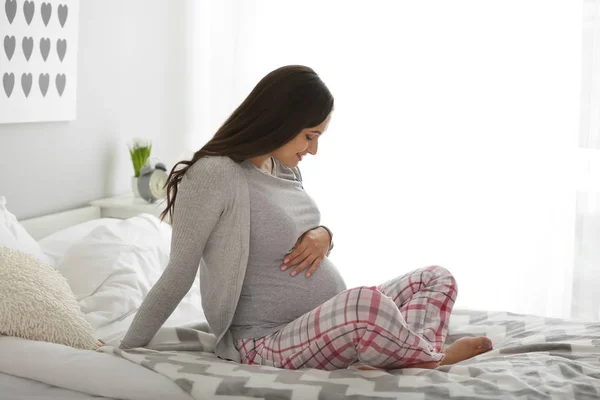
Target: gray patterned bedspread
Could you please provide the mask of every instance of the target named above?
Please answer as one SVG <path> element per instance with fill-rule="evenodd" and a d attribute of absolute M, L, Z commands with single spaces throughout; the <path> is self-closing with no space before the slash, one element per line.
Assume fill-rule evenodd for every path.
<path fill-rule="evenodd" d="M 447 346 L 460 337 L 486 335 L 494 341 L 495 350 L 452 366 L 442 367 L 436 370 L 406 369 L 387 372 L 350 369 L 327 372 L 313 369 L 293 371 L 261 366 L 247 366 L 221 360 L 209 352 L 215 344 L 204 340 L 209 336 L 202 332 L 195 335 L 193 328 L 170 334 L 180 338 L 182 342 L 196 342 L 205 352 L 138 349 L 124 351 L 106 346 L 100 350 L 129 360 L 170 378 L 195 399 L 317 399 L 586 399 L 600 399 L 600 323 L 577 322 L 505 313 L 457 310 L 453 312 Z M 178 342 L 171 337 L 171 344 Z M 187 350 L 194 348 L 188 344 Z"/>

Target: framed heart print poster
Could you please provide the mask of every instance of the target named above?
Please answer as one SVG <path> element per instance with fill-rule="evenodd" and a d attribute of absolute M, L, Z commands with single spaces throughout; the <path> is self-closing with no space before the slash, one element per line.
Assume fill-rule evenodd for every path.
<path fill-rule="evenodd" d="M 77 48 L 78 44 L 78 20 L 79 4 L 78 0 L 0 0 L 3 4 L 0 13 L 0 123 L 34 122 L 45 121 L 67 121 L 76 119 Z"/>

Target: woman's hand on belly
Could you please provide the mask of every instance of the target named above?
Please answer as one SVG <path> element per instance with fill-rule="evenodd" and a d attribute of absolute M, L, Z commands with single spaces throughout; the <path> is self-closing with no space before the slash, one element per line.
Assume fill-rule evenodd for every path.
<path fill-rule="evenodd" d="M 292 277 L 309 268 L 305 275 L 308 277 L 318 268 L 325 257 L 330 247 L 331 239 L 329 232 L 321 226 L 306 232 L 300 237 L 292 250 L 284 259 L 284 263 L 281 267 L 281 271 L 285 271 L 292 266 L 297 266 L 290 272 Z"/>

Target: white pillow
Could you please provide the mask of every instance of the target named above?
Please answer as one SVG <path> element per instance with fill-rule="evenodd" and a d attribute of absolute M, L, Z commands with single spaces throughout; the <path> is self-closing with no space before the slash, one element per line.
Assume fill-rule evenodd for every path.
<path fill-rule="evenodd" d="M 65 276 L 78 301 L 82 311 L 95 330 L 135 312 L 168 263 L 171 235 L 171 227 L 151 214 L 143 214 L 138 216 L 111 224 L 97 227 L 90 234 L 71 246 L 56 267 L 59 272 Z"/>
<path fill-rule="evenodd" d="M 44 264 L 30 254 L 0 245 L 0 305 L 0 334 L 34 340 L 55 343 L 82 349 L 96 350 L 100 344 L 93 334 L 92 327 L 86 320 L 81 312 L 74 296 L 64 278 L 50 266 Z"/>
<path fill-rule="evenodd" d="M 44 254 L 41 249 L 38 243 L 25 229 L 17 220 L 16 216 L 9 211 L 6 206 L 6 199 L 4 196 L 0 196 L 0 246 L 3 246 L 14 249 L 19 250 L 32 255 L 48 265 L 53 265 L 55 264 L 54 260 Z"/>
<path fill-rule="evenodd" d="M 89 234 L 96 228 L 103 225 L 113 225 L 119 221 L 119 219 L 107 218 L 101 218 L 84 222 L 61 230 L 43 238 L 39 242 L 42 252 L 53 260 L 55 264 L 58 264 L 71 246 Z"/>

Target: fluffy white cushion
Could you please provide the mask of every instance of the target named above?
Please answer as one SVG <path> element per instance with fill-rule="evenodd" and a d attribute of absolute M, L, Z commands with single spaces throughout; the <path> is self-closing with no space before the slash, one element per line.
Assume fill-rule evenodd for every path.
<path fill-rule="evenodd" d="M 84 222 L 61 230 L 43 238 L 38 242 L 44 254 L 53 259 L 53 260 L 57 265 L 71 246 L 79 241 L 89 234 L 95 229 L 100 226 L 107 225 L 114 225 L 121 220 L 110 218 L 101 218 Z"/>
<path fill-rule="evenodd" d="M 76 348 L 94 350 L 100 345 L 93 334 L 92 327 L 85 319 L 65 278 L 50 266 L 44 264 L 30 254 L 0 245 L 0 305 L 0 334 L 34 340 L 61 344 Z"/>
<path fill-rule="evenodd" d="M 22 251 L 32 255 L 47 264 L 51 265 L 55 264 L 54 260 L 44 254 L 41 249 L 38 243 L 25 229 L 17 220 L 16 216 L 9 211 L 6 206 L 7 202 L 5 196 L 0 196 L 0 246 L 4 246 Z"/>
<path fill-rule="evenodd" d="M 170 250 L 171 227 L 150 214 L 143 214 L 138 216 L 112 224 L 99 226 L 88 235 L 70 247 L 56 267 L 59 272 L 65 276 L 86 318 L 91 324 L 94 330 L 121 319 L 136 311 L 151 288 L 161 275 L 168 262 Z"/>

